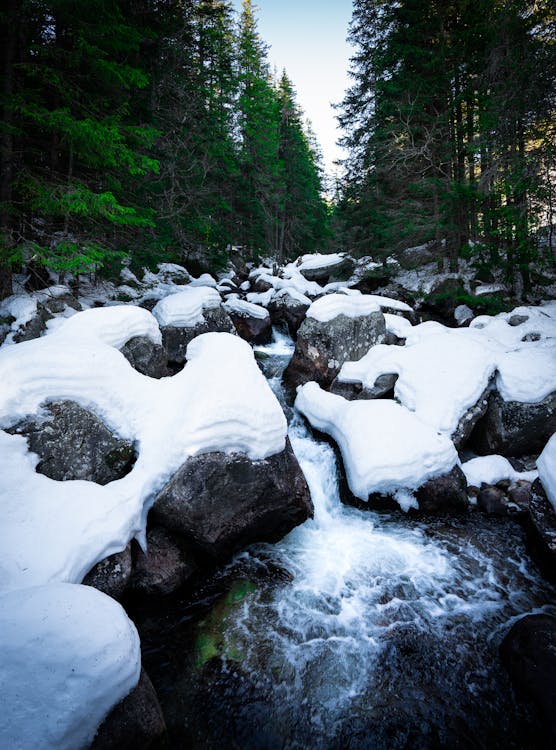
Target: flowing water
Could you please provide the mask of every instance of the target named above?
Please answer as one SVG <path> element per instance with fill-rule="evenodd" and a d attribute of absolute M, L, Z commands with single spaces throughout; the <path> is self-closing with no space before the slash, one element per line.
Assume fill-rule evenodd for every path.
<path fill-rule="evenodd" d="M 544 743 L 531 710 L 516 703 L 498 656 L 498 644 L 516 618 L 527 612 L 556 611 L 554 590 L 540 578 L 525 552 L 522 531 L 512 520 L 488 519 L 475 512 L 467 518 L 418 522 L 401 514 L 379 514 L 342 505 L 339 498 L 336 459 L 332 447 L 313 438 L 298 415 L 285 408 L 290 417 L 290 439 L 311 490 L 316 516 L 275 545 L 257 545 L 239 556 L 208 585 L 194 593 L 189 600 L 137 617 L 144 647 L 144 661 L 158 691 L 169 724 L 171 748 L 473 748 L 539 748 Z M 258 347 L 263 369 L 280 399 L 280 373 L 291 352 L 291 342 L 278 336 L 270 347 Z"/>

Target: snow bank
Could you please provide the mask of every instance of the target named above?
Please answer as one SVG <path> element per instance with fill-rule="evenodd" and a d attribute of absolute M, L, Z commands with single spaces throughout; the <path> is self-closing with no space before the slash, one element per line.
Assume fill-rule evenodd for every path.
<path fill-rule="evenodd" d="M 0 595 L 0 693 L 2 697 L 2 715 L 0 719 L 0 747 L 11 750 L 73 750 L 89 746 L 99 725 L 112 707 L 126 696 L 137 684 L 140 672 L 140 647 L 137 632 L 121 606 L 107 596 L 89 587 L 63 584 L 54 584 Z"/>
<path fill-rule="evenodd" d="M 211 451 L 240 452 L 257 461 L 284 450 L 287 427 L 283 412 L 255 361 L 251 347 L 240 338 L 226 333 L 209 333 L 192 340 L 187 351 L 188 363 L 182 371 L 170 379 L 154 380 L 135 371 L 120 352 L 92 336 L 82 343 L 73 335 L 66 337 L 63 326 L 55 334 L 0 350 L 0 425 L 6 427 L 38 411 L 41 404 L 48 400 L 71 399 L 94 412 L 122 437 L 135 441 L 139 455 L 132 471 L 124 478 L 104 486 L 84 481 L 57 482 L 35 472 L 36 457 L 28 453 L 24 438 L 0 432 L 0 504 L 3 521 L 0 527 L 0 589 L 5 590 L 55 581 L 79 581 L 96 562 L 124 548 L 133 536 L 142 538 L 147 512 L 159 490 L 188 456 Z M 68 321 L 76 329 L 81 312 Z"/>
<path fill-rule="evenodd" d="M 315 383 L 308 383 L 298 388 L 295 406 L 307 419 L 313 427 L 331 436 L 339 446 L 345 466 L 348 483 L 353 495 L 366 502 L 370 493 L 392 494 L 401 496 L 417 489 L 429 479 L 451 472 L 458 459 L 457 453 L 451 441 L 424 423 L 416 415 L 392 400 L 348 401 L 339 396 L 324 391 Z"/>
<path fill-rule="evenodd" d="M 540 479 L 547 496 L 556 511 L 556 434 L 551 437 L 537 461 L 537 465 Z"/>
<path fill-rule="evenodd" d="M 221 298 L 218 292 L 210 286 L 195 286 L 189 285 L 180 291 L 163 298 L 154 307 L 152 313 L 161 326 L 186 327 L 192 327 L 204 321 L 203 310 L 218 307 L 221 303 Z"/>
<path fill-rule="evenodd" d="M 511 464 L 505 457 L 498 455 L 491 455 L 477 457 L 463 463 L 461 467 L 466 477 L 468 485 L 473 486 L 480 487 L 482 483 L 493 485 L 502 480 L 518 481 L 519 480 L 534 481 L 538 475 L 537 471 L 521 472 L 516 471 Z"/>
<path fill-rule="evenodd" d="M 119 349 L 132 338 L 140 336 L 148 338 L 154 343 L 161 344 L 161 335 L 157 321 L 149 311 L 132 305 L 119 305 L 107 307 L 87 309 L 62 322 L 56 329 L 54 333 L 59 337 L 63 337 L 66 341 L 73 339 L 72 346 L 82 341 L 94 341 Z"/>
<path fill-rule="evenodd" d="M 342 315 L 352 318 L 364 316 L 380 311 L 380 306 L 372 299 L 368 299 L 368 295 L 356 295 L 330 294 L 319 299 L 311 305 L 307 311 L 307 317 L 315 319 L 321 322 L 328 322 L 340 315 Z"/>
<path fill-rule="evenodd" d="M 236 298 L 231 299 L 229 298 L 223 305 L 228 312 L 241 316 L 259 319 L 265 319 L 269 317 L 269 313 L 264 307 Z"/>

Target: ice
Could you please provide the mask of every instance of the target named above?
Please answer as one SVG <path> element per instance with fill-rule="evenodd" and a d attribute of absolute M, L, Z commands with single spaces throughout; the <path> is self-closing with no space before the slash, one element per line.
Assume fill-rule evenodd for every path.
<path fill-rule="evenodd" d="M 547 496 L 556 511 L 556 433 L 550 439 L 538 459 L 537 462 L 539 477 Z"/>
<path fill-rule="evenodd" d="M 324 391 L 315 383 L 308 383 L 298 388 L 295 406 L 309 421 L 313 427 L 331 436 L 339 446 L 344 462 L 349 487 L 355 496 L 366 501 L 370 493 L 393 494 L 401 490 L 413 491 L 430 479 L 450 472 L 458 460 L 457 453 L 450 439 L 438 433 L 401 405 L 391 400 L 347 401 L 341 397 Z M 408 505 L 407 493 L 400 496 L 404 505 Z"/>
<path fill-rule="evenodd" d="M 217 290 L 207 286 L 193 286 L 191 284 L 180 291 L 163 298 L 154 307 L 152 313 L 161 326 L 186 327 L 193 327 L 198 324 L 204 322 L 203 309 L 215 308 L 221 304 L 221 298 Z"/>
<path fill-rule="evenodd" d="M 516 471 L 511 464 L 505 457 L 498 455 L 490 455 L 473 458 L 467 461 L 462 464 L 462 469 L 466 477 L 468 485 L 479 487 L 484 483 L 493 485 L 502 480 L 518 481 L 519 480 L 534 481 L 538 475 L 537 471 L 521 472 Z"/>
<path fill-rule="evenodd" d="M 73 750 L 89 747 L 99 725 L 112 707 L 126 696 L 137 684 L 140 672 L 140 646 L 137 632 L 121 606 L 109 597 L 90 587 L 64 584 L 53 584 L 0 594 L 0 693 L 2 697 L 2 715 L 0 719 L 0 747 L 10 750 Z"/>
<path fill-rule="evenodd" d="M 74 335 L 81 325 L 79 319 L 91 312 L 112 312 L 115 308 L 79 313 L 66 323 L 72 334 L 61 328 L 51 335 L 0 350 L 0 378 L 4 385 L 0 393 L 0 425 L 7 427 L 36 412 L 46 400 L 72 399 L 100 416 L 118 434 L 135 442 L 139 455 L 132 471 L 124 478 L 104 486 L 84 481 L 57 482 L 33 471 L 37 458 L 28 453 L 24 438 L 0 432 L 0 502 L 3 520 L 0 530 L 0 591 L 55 581 L 78 582 L 97 561 L 124 548 L 132 537 L 142 538 L 147 512 L 157 493 L 188 456 L 211 451 L 240 452 L 257 461 L 284 450 L 287 427 L 283 411 L 257 365 L 251 347 L 240 338 L 226 333 L 203 334 L 189 344 L 185 369 L 173 377 L 155 380 L 136 372 L 119 351 L 101 340 L 109 337 L 99 318 L 98 338 L 91 332 L 84 342 Z M 133 314 L 133 306 L 124 308 Z"/>

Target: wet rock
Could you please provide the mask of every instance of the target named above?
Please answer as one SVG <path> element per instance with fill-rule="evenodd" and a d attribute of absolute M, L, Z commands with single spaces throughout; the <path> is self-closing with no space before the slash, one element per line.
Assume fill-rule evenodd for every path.
<path fill-rule="evenodd" d="M 540 452 L 556 429 L 556 392 L 551 394 L 541 402 L 532 404 L 504 400 L 497 391 L 490 395 L 487 411 L 484 416 L 477 424 L 471 436 L 471 444 L 476 452 L 481 455 L 499 454 L 509 456 L 516 456 Z"/>
<path fill-rule="evenodd" d="M 489 515 L 504 516 L 508 514 L 507 499 L 503 490 L 498 487 L 484 484 L 480 489 L 477 496 L 477 504 L 480 509 Z"/>
<path fill-rule="evenodd" d="M 501 644 L 500 651 L 502 660 L 511 677 L 516 692 L 529 699 L 537 709 L 543 725 L 547 748 L 554 747 L 556 742 L 556 618 L 543 614 L 535 614 L 523 617 L 511 629 Z"/>
<path fill-rule="evenodd" d="M 313 514 L 313 509 L 307 484 L 288 440 L 285 450 L 264 460 L 253 461 L 241 454 L 207 453 L 187 459 L 181 468 L 161 491 L 151 511 L 152 517 L 155 522 L 182 535 L 197 548 L 216 558 L 226 558 L 234 551 L 256 541 L 276 541 Z"/>
<path fill-rule="evenodd" d="M 415 494 L 418 501 L 420 514 L 452 514 L 463 513 L 468 510 L 468 502 L 465 476 L 459 467 L 455 466 L 450 473 L 431 479 L 419 488 Z"/>
<path fill-rule="evenodd" d="M 377 378 L 372 388 L 366 388 L 360 383 L 352 383 L 342 382 L 336 377 L 329 388 L 331 393 L 341 396 L 347 400 L 370 399 L 390 397 L 398 378 L 398 374 L 383 374 Z"/>
<path fill-rule="evenodd" d="M 265 344 L 270 342 L 272 337 L 272 324 L 270 316 L 262 318 L 229 311 L 230 317 L 239 336 L 250 343 L 255 344 Z"/>
<path fill-rule="evenodd" d="M 355 262 L 350 256 L 345 256 L 335 263 L 313 268 L 300 268 L 301 274 L 309 281 L 316 282 L 323 285 L 329 282 L 340 281 L 347 281 L 352 275 L 355 269 Z"/>
<path fill-rule="evenodd" d="M 146 672 L 141 670 L 140 678 L 136 688 L 111 711 L 99 728 L 91 746 L 90 750 L 150 750 L 161 740 L 166 733 L 166 726 L 160 705 L 154 688 Z"/>
<path fill-rule="evenodd" d="M 348 317 L 342 314 L 327 322 L 323 322 L 307 317 L 299 329 L 294 354 L 284 373 L 284 384 L 291 388 L 310 381 L 315 381 L 323 387 L 328 387 L 338 374 L 344 362 L 358 360 L 367 353 L 371 346 L 384 341 L 386 333 L 384 316 L 381 311 L 358 317 Z"/>
<path fill-rule="evenodd" d="M 94 414 L 71 401 L 58 401 L 46 405 L 44 417 L 34 417 L 26 420 L 7 431 L 24 435 L 27 439 L 30 450 L 40 456 L 40 461 L 36 468 L 37 472 L 56 480 L 88 480 L 103 485 L 121 478 L 130 472 L 136 457 L 132 443 L 119 437 L 110 431 L 102 421 Z"/>
<path fill-rule="evenodd" d="M 143 374 L 153 378 L 159 379 L 169 374 L 166 350 L 162 345 L 153 343 L 149 338 L 142 336 L 138 336 L 131 339 L 124 345 L 120 351 L 126 358 L 134 369 Z"/>
<path fill-rule="evenodd" d="M 512 314 L 508 321 L 508 324 L 513 327 L 521 325 L 529 320 L 529 316 L 520 314 Z"/>
<path fill-rule="evenodd" d="M 475 405 L 470 408 L 460 420 L 456 429 L 451 437 L 457 450 L 461 450 L 465 446 L 479 421 L 484 417 L 487 411 L 489 405 L 490 385 L 483 393 Z"/>
<path fill-rule="evenodd" d="M 532 484 L 528 513 L 526 517 L 526 526 L 529 549 L 541 568 L 544 574 L 548 579 L 556 582 L 556 512 L 549 500 L 539 479 Z"/>
<path fill-rule="evenodd" d="M 510 485 L 507 492 L 508 500 L 517 507 L 520 511 L 524 512 L 528 510 L 530 502 L 532 490 L 532 485 L 530 482 L 523 480 L 518 480 L 518 482 Z"/>
<path fill-rule="evenodd" d="M 189 343 L 199 335 L 210 332 L 224 332 L 236 334 L 236 330 L 230 317 L 223 307 L 219 307 L 203 309 L 204 321 L 191 327 L 161 326 L 163 346 L 167 354 L 168 361 L 171 368 L 182 367 L 186 361 L 186 350 Z"/>
<path fill-rule="evenodd" d="M 117 600 L 120 600 L 127 589 L 131 578 L 132 568 L 131 545 L 127 545 L 123 551 L 110 556 L 96 564 L 83 579 L 82 583 L 97 589 Z"/>
<path fill-rule="evenodd" d="M 291 337 L 295 339 L 298 331 L 306 316 L 306 313 L 310 305 L 288 294 L 284 294 L 271 300 L 268 306 L 268 310 L 273 324 L 278 327 L 286 327 Z"/>
<path fill-rule="evenodd" d="M 179 590 L 193 574 L 197 567 L 191 554 L 187 552 L 184 544 L 178 537 L 162 527 L 154 526 L 147 533 L 147 553 L 137 548 L 134 558 L 134 565 L 132 579 L 132 586 L 134 590 L 146 595 L 165 596 Z"/>

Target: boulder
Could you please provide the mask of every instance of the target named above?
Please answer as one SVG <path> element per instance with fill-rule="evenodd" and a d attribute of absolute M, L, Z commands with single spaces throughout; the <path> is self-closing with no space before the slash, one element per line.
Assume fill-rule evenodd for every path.
<path fill-rule="evenodd" d="M 342 382 L 336 377 L 329 388 L 330 392 L 351 401 L 359 399 L 370 399 L 390 397 L 395 386 L 398 376 L 397 374 L 383 374 L 377 378 L 372 388 L 367 388 L 361 383 L 354 383 Z"/>
<path fill-rule="evenodd" d="M 299 269 L 300 273 L 309 281 L 316 282 L 322 285 L 329 282 L 342 281 L 347 281 L 352 275 L 355 269 L 355 262 L 350 256 L 345 256 L 332 263 L 316 267 L 304 268 L 302 263 Z"/>
<path fill-rule="evenodd" d="M 545 576 L 556 583 L 556 511 L 547 496 L 541 483 L 538 479 L 532 484 L 528 513 L 526 517 L 526 524 L 528 545 L 532 554 L 539 564 Z"/>
<path fill-rule="evenodd" d="M 419 513 L 432 515 L 449 513 L 450 514 L 462 513 L 468 511 L 468 502 L 465 476 L 459 467 L 455 466 L 449 473 L 431 479 L 421 486 L 415 493 L 419 504 Z"/>
<path fill-rule="evenodd" d="M 272 337 L 272 324 L 270 316 L 261 317 L 231 310 L 227 310 L 239 336 L 250 343 L 255 344 L 265 344 L 270 342 Z"/>
<path fill-rule="evenodd" d="M 68 292 L 63 294 L 51 296 L 41 302 L 37 302 L 36 313 L 25 325 L 14 334 L 13 339 L 15 343 L 19 343 L 40 337 L 46 329 L 47 322 L 53 318 L 55 314 L 61 313 L 68 307 L 77 311 L 81 311 L 82 307 L 76 298 Z"/>
<path fill-rule="evenodd" d="M 278 327 L 286 328 L 292 338 L 296 338 L 298 331 L 306 316 L 310 304 L 288 294 L 284 294 L 279 296 L 275 296 L 268 305 L 268 310 L 273 324 Z"/>
<path fill-rule="evenodd" d="M 408 248 L 397 254 L 397 258 L 402 268 L 407 269 L 419 268 L 427 264 L 438 261 L 441 256 L 439 246 L 434 242 L 430 242 L 422 245 Z"/>
<path fill-rule="evenodd" d="M 478 422 L 483 418 L 487 411 L 489 403 L 489 397 L 491 390 L 489 385 L 482 394 L 476 404 L 468 409 L 467 411 L 459 421 L 457 428 L 451 436 L 453 442 L 457 449 L 461 450 L 465 445 L 469 439 Z"/>
<path fill-rule="evenodd" d="M 545 614 L 531 614 L 524 617 L 514 624 L 502 642 L 500 649 L 501 658 L 510 675 L 515 691 L 527 699 L 536 707 L 543 726 L 540 734 L 545 736 L 546 748 L 554 747 L 556 742 L 556 618 Z"/>
<path fill-rule="evenodd" d="M 169 374 L 167 357 L 165 348 L 162 345 L 153 343 L 150 339 L 144 336 L 136 336 L 126 342 L 120 351 L 126 358 L 134 369 L 143 374 L 153 378 L 159 379 Z"/>
<path fill-rule="evenodd" d="M 385 320 L 381 310 L 357 317 L 351 317 L 343 314 L 324 322 L 308 316 L 299 329 L 294 354 L 284 373 L 284 382 L 286 386 L 295 387 L 310 381 L 315 381 L 323 387 L 328 387 L 338 374 L 344 362 L 358 360 L 365 355 L 373 345 L 383 342 L 386 335 Z"/>
<path fill-rule="evenodd" d="M 288 440 L 284 451 L 265 459 L 254 461 L 242 454 L 207 453 L 188 458 L 180 469 L 160 492 L 151 511 L 151 516 L 155 522 L 180 534 L 196 548 L 216 558 L 225 558 L 235 551 L 253 542 L 266 541 L 275 542 L 312 515 L 313 509 L 307 484 Z"/>
<path fill-rule="evenodd" d="M 163 528 L 155 526 L 149 529 L 147 533 L 147 551 L 145 552 L 138 547 L 134 556 L 134 563 L 132 579 L 132 586 L 135 591 L 147 595 L 164 596 L 172 593 L 179 589 L 192 575 L 196 569 L 196 565 L 191 555 L 187 551 L 182 541 L 175 535 Z"/>
<path fill-rule="evenodd" d="M 155 747 L 159 747 L 158 743 L 166 733 L 166 726 L 163 714 L 154 688 L 146 672 L 142 669 L 139 681 L 135 689 L 110 712 L 99 728 L 91 746 L 90 750 L 148 750 Z"/>
<path fill-rule="evenodd" d="M 35 470 L 57 481 L 70 480 L 87 480 L 103 485 L 121 478 L 130 472 L 136 457 L 132 442 L 123 439 L 112 433 L 100 419 L 94 414 L 71 401 L 60 401 L 46 404 L 44 417 L 32 417 L 16 425 L 7 431 L 13 434 L 22 434 L 27 438 L 29 449 L 41 458 Z"/>
<path fill-rule="evenodd" d="M 183 367 L 186 361 L 186 352 L 188 344 L 195 338 L 203 333 L 216 332 L 225 332 L 235 334 L 236 330 L 230 317 L 222 306 L 204 309 L 203 314 L 204 320 L 192 326 L 161 326 L 162 340 L 169 364 L 174 370 L 178 367 Z"/>
<path fill-rule="evenodd" d="M 477 497 L 477 504 L 480 509 L 489 515 L 502 516 L 507 515 L 507 509 L 506 496 L 503 490 L 496 486 L 483 484 L 479 490 Z"/>
<path fill-rule="evenodd" d="M 488 407 L 484 416 L 477 424 L 470 439 L 473 449 L 481 455 L 499 454 L 513 456 L 537 453 L 541 451 L 550 437 L 556 430 L 556 391 L 540 402 L 532 404 L 504 400 L 498 392 L 493 392 L 489 398 Z"/>
<path fill-rule="evenodd" d="M 464 291 L 464 282 L 460 277 L 454 276 L 443 277 L 434 282 L 421 307 L 422 311 L 428 314 L 429 317 L 444 323 L 449 326 L 456 325 L 454 314 L 456 309 L 460 304 L 461 293 Z"/>
<path fill-rule="evenodd" d="M 120 600 L 127 589 L 131 578 L 132 568 L 131 546 L 127 545 L 123 551 L 112 555 L 102 560 L 93 567 L 81 582 L 85 585 L 91 586 L 117 600 Z"/>

